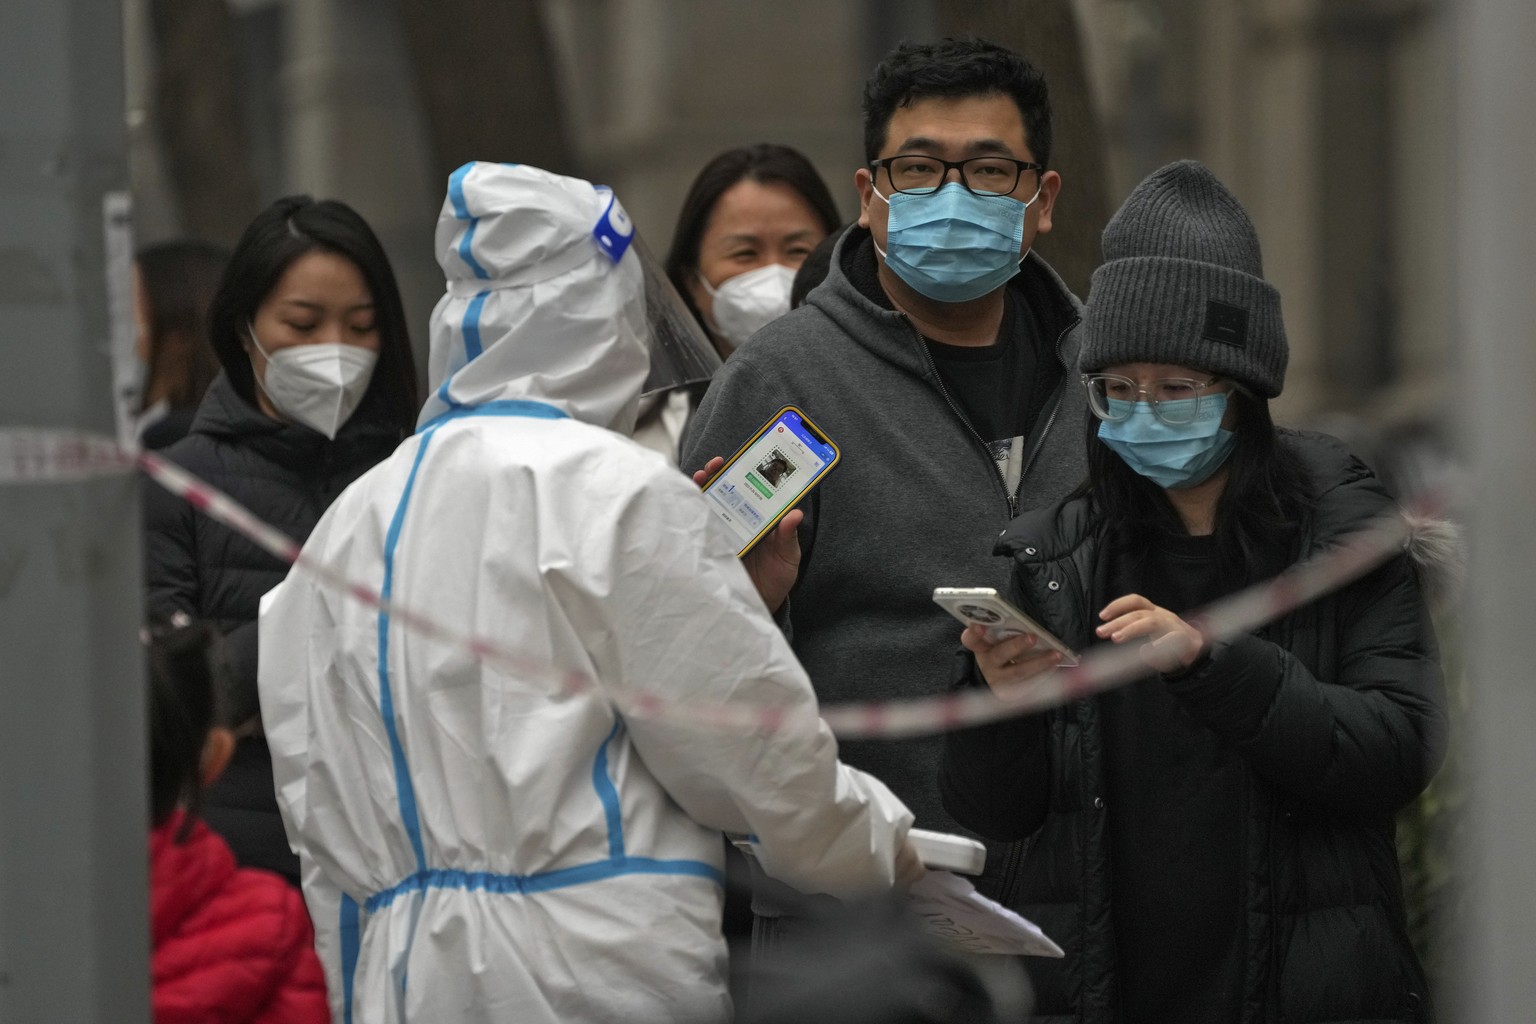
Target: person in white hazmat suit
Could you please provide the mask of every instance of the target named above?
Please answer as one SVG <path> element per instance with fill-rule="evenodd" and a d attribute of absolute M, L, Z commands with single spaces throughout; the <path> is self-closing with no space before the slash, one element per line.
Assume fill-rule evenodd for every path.
<path fill-rule="evenodd" d="M 846 896 L 890 887 L 898 860 L 907 863 L 909 812 L 880 782 L 838 762 L 834 737 L 816 715 L 812 687 L 734 553 L 733 541 L 694 486 L 661 457 L 628 440 L 655 343 L 646 290 L 659 282 L 609 190 L 524 166 L 472 163 L 452 175 L 435 242 L 449 283 L 432 316 L 429 399 L 417 434 L 340 496 L 308 539 L 304 555 L 379 590 L 391 601 L 507 646 L 550 671 L 524 674 L 419 633 L 299 570 L 263 599 L 259 691 L 286 830 L 304 865 L 304 881 L 337 1022 L 721 1021 L 730 1018 L 721 927 L 723 830 L 752 835 L 763 867 L 801 889 Z M 620 690 L 659 692 L 678 709 L 731 699 L 785 709 L 782 729 L 729 731 L 668 716 L 624 718 L 609 695 Z M 559 681 L 574 671 L 599 685 L 570 696 Z"/>

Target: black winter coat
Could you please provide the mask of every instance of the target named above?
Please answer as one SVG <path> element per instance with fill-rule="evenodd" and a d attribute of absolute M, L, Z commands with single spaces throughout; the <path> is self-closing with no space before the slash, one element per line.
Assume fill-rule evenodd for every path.
<path fill-rule="evenodd" d="M 1247 760 L 1243 849 L 1246 924 L 1242 1022 L 1415 1022 L 1433 1019 L 1423 974 L 1408 940 L 1396 855 L 1394 813 L 1421 792 L 1441 762 L 1446 726 L 1443 686 L 1433 634 L 1412 561 L 1400 555 L 1363 578 L 1259 631 L 1219 645 L 1188 674 L 1164 680 L 1184 710 Z M 939 784 L 948 809 L 958 822 L 994 840 L 1029 839 L 1005 881 L 1009 904 L 1041 925 L 1068 953 L 1063 961 L 1031 961 L 1040 1020 L 1105 1023 L 1119 1020 L 1102 734 L 1097 700 L 1089 698 L 1046 713 L 951 735 Z M 1076 648 L 1092 645 L 1092 614 L 1117 595 L 1105 594 L 1104 532 L 1084 497 L 1016 519 L 996 548 L 1015 559 L 1014 596 L 1022 608 Z M 1395 505 L 1368 470 L 1331 439 L 1282 431 L 1282 442 L 1300 453 L 1316 485 L 1317 504 L 1301 530 L 1295 555 L 1313 555 Z M 984 685 L 969 658 L 968 685 Z"/>
<path fill-rule="evenodd" d="M 307 427 L 273 420 L 238 395 L 221 372 L 204 396 L 189 434 L 160 453 L 233 498 L 301 545 L 332 501 L 360 475 L 390 454 L 404 433 L 378 411 L 381 405 L 372 392 L 332 441 Z M 233 693 L 221 694 L 222 713 L 228 722 L 239 723 L 258 714 L 256 621 L 259 599 L 286 576 L 287 566 L 248 540 L 193 509 L 190 505 L 152 482 L 144 482 L 146 608 L 151 620 L 164 621 L 178 612 L 211 621 L 224 632 L 234 675 Z M 297 881 L 297 860 L 290 852 L 278 812 L 265 742 L 260 736 L 243 739 L 225 776 L 204 795 L 204 817 L 230 844 L 242 864 L 276 870 Z"/>

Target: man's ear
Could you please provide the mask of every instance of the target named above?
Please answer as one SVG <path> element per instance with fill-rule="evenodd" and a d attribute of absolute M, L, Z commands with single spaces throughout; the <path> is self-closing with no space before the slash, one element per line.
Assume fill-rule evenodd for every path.
<path fill-rule="evenodd" d="M 1051 170 L 1041 175 L 1040 194 L 1034 205 L 1038 209 L 1036 234 L 1047 234 L 1051 230 L 1055 202 L 1059 194 L 1062 182 L 1058 172 Z"/>
<path fill-rule="evenodd" d="M 203 789 L 211 786 L 224 772 L 234 752 L 236 743 L 234 735 L 228 728 L 215 727 L 210 730 L 202 752 L 200 766 L 200 779 Z"/>
<path fill-rule="evenodd" d="M 860 209 L 857 223 L 861 228 L 869 229 L 869 205 L 873 196 L 873 179 L 870 172 L 867 168 L 859 168 L 855 174 L 855 186 L 860 198 Z"/>

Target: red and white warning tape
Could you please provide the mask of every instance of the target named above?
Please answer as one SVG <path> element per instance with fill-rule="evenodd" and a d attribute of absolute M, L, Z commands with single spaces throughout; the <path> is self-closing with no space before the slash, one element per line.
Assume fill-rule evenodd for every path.
<path fill-rule="evenodd" d="M 533 682 L 544 682 L 569 695 L 599 688 L 594 680 L 521 655 L 492 639 L 450 627 L 432 617 L 383 598 L 374 586 L 350 579 L 305 555 L 297 543 L 215 488 L 152 451 L 128 452 L 108 438 L 65 431 L 0 429 L 0 485 L 78 481 L 142 468 L 152 479 L 199 510 L 263 548 L 277 558 L 376 609 L 385 610 L 400 626 L 460 648 Z M 852 703 L 823 706 L 819 713 L 837 735 L 850 739 L 898 738 L 936 733 L 1047 709 L 1145 677 L 1150 670 L 1140 648 L 1105 645 L 1085 651 L 1078 665 L 1037 678 L 1003 699 L 984 688 L 906 701 Z M 1366 574 L 1402 550 L 1411 530 L 1411 515 L 1391 514 L 1352 535 L 1335 548 L 1208 607 L 1192 619 L 1211 643 L 1244 634 Z M 784 708 L 743 703 L 679 703 L 656 691 L 616 692 L 609 688 L 604 691 L 628 716 L 681 719 L 706 726 L 773 732 L 782 727 L 788 713 Z"/>
<path fill-rule="evenodd" d="M 135 454 L 123 449 L 111 438 L 64 430 L 6 428 L 0 431 L 0 484 L 66 482 L 74 482 L 102 476 L 120 474 L 135 467 Z"/>

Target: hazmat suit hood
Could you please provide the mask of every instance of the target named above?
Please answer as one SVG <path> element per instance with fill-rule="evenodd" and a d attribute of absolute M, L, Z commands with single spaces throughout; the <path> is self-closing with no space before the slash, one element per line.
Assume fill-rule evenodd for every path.
<path fill-rule="evenodd" d="M 524 165 L 472 162 L 452 173 L 436 231 L 435 250 L 446 277 L 446 292 L 433 311 L 430 327 L 429 396 L 420 418 L 422 425 L 455 408 L 508 399 L 534 400 L 559 408 L 573 418 L 625 434 L 632 432 L 641 393 L 709 377 L 720 362 L 641 242 L 617 198 L 608 188 Z"/>

